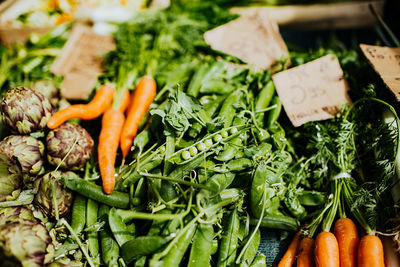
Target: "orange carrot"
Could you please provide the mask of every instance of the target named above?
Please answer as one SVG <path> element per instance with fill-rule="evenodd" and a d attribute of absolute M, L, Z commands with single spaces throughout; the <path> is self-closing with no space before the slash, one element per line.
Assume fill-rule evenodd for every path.
<path fill-rule="evenodd" d="M 128 90 L 125 90 L 123 93 L 121 101 L 119 108 L 119 111 L 123 113 L 128 108 L 130 104 L 130 95 Z"/>
<path fill-rule="evenodd" d="M 300 231 L 296 233 L 296 234 L 289 246 L 287 250 L 280 261 L 278 265 L 278 267 L 289 267 L 293 265 L 296 256 L 298 251 L 300 240 Z"/>
<path fill-rule="evenodd" d="M 128 112 L 127 117 L 122 130 L 120 144 L 121 150 L 124 159 L 128 154 L 138 130 L 138 126 L 141 122 L 143 117 L 147 111 L 154 98 L 156 94 L 156 83 L 154 79 L 150 77 L 142 77 L 137 86 L 134 92 L 131 97 L 130 107 L 128 108 Z"/>
<path fill-rule="evenodd" d="M 72 105 L 68 107 L 57 112 L 51 116 L 47 123 L 47 127 L 50 129 L 54 129 L 58 127 L 66 121 L 72 119 L 76 118 L 86 120 L 88 120 L 96 118 L 105 112 L 109 108 L 112 103 L 114 94 L 114 88 L 109 85 L 103 85 L 96 93 L 92 100 L 87 104 L 80 104 Z"/>
<path fill-rule="evenodd" d="M 339 249 L 337 240 L 333 233 L 329 232 L 322 232 L 318 234 L 315 243 L 315 261 L 317 267 L 340 267 L 339 253 Z"/>
<path fill-rule="evenodd" d="M 384 257 L 383 246 L 380 238 L 374 235 L 365 235 L 361 240 L 359 244 L 358 251 L 358 267 L 385 267 L 384 261 Z"/>
<path fill-rule="evenodd" d="M 120 133 L 124 123 L 125 118 L 123 113 L 119 110 L 114 108 L 109 108 L 104 114 L 102 120 L 102 126 L 99 138 L 98 145 L 98 162 L 101 176 L 103 184 L 103 189 L 105 193 L 109 194 L 113 192 L 115 184 L 115 171 L 114 167 L 116 158 L 116 154 L 118 149 Z"/>
<path fill-rule="evenodd" d="M 297 258 L 297 267 L 311 267 L 315 266 L 314 259 L 314 247 L 315 243 L 314 239 L 306 237 L 300 241 L 299 252 L 299 254 Z"/>
<path fill-rule="evenodd" d="M 336 221 L 334 228 L 334 232 L 338 242 L 339 247 L 340 267 L 357 267 L 357 252 L 359 240 L 358 234 L 356 226 L 352 220 L 348 218 L 341 218 Z"/>

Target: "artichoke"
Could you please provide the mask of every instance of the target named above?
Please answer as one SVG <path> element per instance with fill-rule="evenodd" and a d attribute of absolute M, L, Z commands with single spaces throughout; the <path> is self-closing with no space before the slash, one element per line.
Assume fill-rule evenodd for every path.
<path fill-rule="evenodd" d="M 46 138 L 46 144 L 48 161 L 53 165 L 65 170 L 76 170 L 82 168 L 91 157 L 94 143 L 93 139 L 85 129 L 79 125 L 74 123 L 64 123 L 59 127 L 49 132 Z"/>
<path fill-rule="evenodd" d="M 7 201 L 16 199 L 19 195 L 21 191 L 22 179 L 22 173 L 20 168 L 13 159 L 11 159 L 4 154 L 0 152 L 0 201 Z"/>
<path fill-rule="evenodd" d="M 0 111 L 4 121 L 12 130 L 21 134 L 30 134 L 28 133 L 39 131 L 45 128 L 46 124 L 52 113 L 52 107 L 49 101 L 41 94 L 29 88 L 21 87 L 19 88 L 14 88 L 7 91 L 2 100 L 0 106 Z"/>
<path fill-rule="evenodd" d="M 45 79 L 47 80 L 40 80 L 33 83 L 31 87 L 36 92 L 40 93 L 46 98 L 49 100 L 53 108 L 56 109 L 58 108 L 59 101 L 61 97 L 61 93 L 60 89 L 57 85 L 53 80 Z"/>
<path fill-rule="evenodd" d="M 0 227 L 7 224 L 17 222 L 32 221 L 36 221 L 33 214 L 31 210 L 27 208 L 22 206 L 17 206 L 19 207 L 12 207 L 4 208 L 0 209 Z"/>
<path fill-rule="evenodd" d="M 42 142 L 31 136 L 23 135 L 12 135 L 7 137 L 2 141 L 0 143 L 0 151 L 6 155 L 10 158 L 16 159 L 21 167 L 22 173 L 30 175 L 38 175 L 43 168 L 44 145 Z"/>
<path fill-rule="evenodd" d="M 0 258 L 2 259 L 1 266 L 44 266 L 52 255 L 54 251 L 54 247 L 51 243 L 51 238 L 46 228 L 41 224 L 31 221 L 25 221 L 23 222 L 16 222 L 0 227 Z"/>
<path fill-rule="evenodd" d="M 44 213 L 55 217 L 55 202 L 57 202 L 58 213 L 60 217 L 68 213 L 71 207 L 73 200 L 73 195 L 71 191 L 63 186 L 63 180 L 61 179 L 61 175 L 64 174 L 71 176 L 76 174 L 69 172 L 63 173 L 59 171 L 53 171 L 45 174 L 41 177 L 35 181 L 35 187 L 37 191 L 34 201 Z M 54 193 L 56 201 L 54 201 L 53 195 Z"/>

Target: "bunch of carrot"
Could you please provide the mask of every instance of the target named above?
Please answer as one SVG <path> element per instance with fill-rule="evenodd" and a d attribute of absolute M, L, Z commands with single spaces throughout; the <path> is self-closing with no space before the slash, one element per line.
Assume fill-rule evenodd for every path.
<path fill-rule="evenodd" d="M 327 231 L 320 232 L 314 240 L 310 234 L 302 238 L 300 232 L 296 234 L 284 255 L 278 265 L 278 267 L 287 267 L 292 266 L 296 261 L 297 267 L 308 267 L 312 266 L 323 267 L 367 267 L 385 267 L 383 246 L 379 237 L 371 233 L 366 235 L 359 242 L 357 227 L 351 219 L 343 217 L 337 220 L 334 227 L 334 233 Z"/>
<path fill-rule="evenodd" d="M 119 146 L 120 146 L 123 158 L 123 163 L 130 150 L 133 142 L 137 133 L 139 124 L 146 113 L 156 94 L 156 83 L 153 78 L 145 76 L 141 78 L 136 87 L 135 91 L 130 95 L 128 90 L 124 89 L 120 90 L 116 90 L 113 86 L 107 84 L 102 86 L 96 93 L 91 101 L 87 104 L 80 104 L 72 105 L 53 114 L 47 124 L 48 128 L 53 129 L 58 127 L 68 120 L 73 119 L 91 120 L 103 115 L 101 131 L 99 136 L 98 145 L 98 162 L 103 185 L 103 189 L 105 193 L 110 194 L 113 192 L 115 184 L 115 163 Z"/>

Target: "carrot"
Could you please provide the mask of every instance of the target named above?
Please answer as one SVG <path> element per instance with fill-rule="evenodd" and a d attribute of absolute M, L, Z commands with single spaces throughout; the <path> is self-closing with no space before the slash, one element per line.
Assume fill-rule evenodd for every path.
<path fill-rule="evenodd" d="M 119 107 L 119 111 L 123 113 L 128 108 L 130 104 L 130 95 L 128 90 L 125 90 L 123 93 L 121 102 Z"/>
<path fill-rule="evenodd" d="M 358 253 L 358 267 L 385 267 L 384 261 L 384 257 L 383 246 L 380 238 L 374 235 L 365 235 L 361 240 L 359 244 Z"/>
<path fill-rule="evenodd" d="M 314 239 L 306 237 L 300 241 L 299 252 L 299 254 L 297 258 L 297 267 L 311 267 L 315 266 L 314 259 L 314 247 L 315 243 Z"/>
<path fill-rule="evenodd" d="M 339 249 L 337 240 L 333 233 L 329 232 L 320 232 L 317 237 L 315 243 L 315 261 L 317 267 L 340 267 L 339 253 Z"/>
<path fill-rule="evenodd" d="M 114 94 L 114 88 L 109 85 L 103 85 L 96 93 L 92 100 L 87 104 L 80 104 L 72 105 L 68 107 L 57 112 L 51 116 L 47 123 L 47 127 L 50 129 L 54 129 L 58 127 L 66 121 L 76 118 L 86 120 L 88 120 L 96 118 L 105 112 L 112 103 Z"/>
<path fill-rule="evenodd" d="M 157 85 L 154 79 L 150 77 L 142 77 L 139 82 L 134 92 L 131 97 L 131 101 L 126 120 L 123 127 L 121 135 L 120 145 L 123 157 L 124 159 L 128 154 L 138 130 L 138 126 L 141 122 L 143 117 L 147 111 L 154 98 L 156 94 L 156 89 Z"/>
<path fill-rule="evenodd" d="M 103 184 L 103 189 L 105 193 L 109 194 L 113 192 L 115 184 L 115 168 L 114 168 L 119 142 L 120 133 L 124 123 L 125 118 L 123 113 L 118 109 L 112 107 L 107 110 L 104 114 L 102 120 L 102 126 L 99 138 L 98 145 L 98 162 L 101 176 Z"/>
<path fill-rule="evenodd" d="M 296 234 L 289 246 L 287 250 L 280 261 L 278 265 L 278 267 L 289 267 L 293 265 L 296 256 L 298 251 L 300 240 L 300 231 L 296 233 Z"/>
<path fill-rule="evenodd" d="M 336 221 L 334 228 L 334 233 L 337 239 L 339 247 L 339 251 L 340 265 L 342 267 L 357 267 L 357 252 L 359 240 L 358 234 L 356 226 L 352 220 L 348 218 L 341 218 Z"/>

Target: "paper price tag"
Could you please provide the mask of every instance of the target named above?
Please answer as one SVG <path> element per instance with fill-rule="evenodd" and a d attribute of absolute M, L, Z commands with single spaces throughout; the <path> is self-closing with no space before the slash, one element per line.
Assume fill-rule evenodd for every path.
<path fill-rule="evenodd" d="M 340 110 L 342 105 L 351 102 L 347 93 L 349 88 L 346 80 L 344 79 L 343 72 L 336 57 L 332 55 L 328 55 L 310 62 L 273 75 L 273 80 L 278 94 L 286 112 L 293 125 L 297 127 L 307 122 L 329 119 L 334 117 Z"/>
<path fill-rule="evenodd" d="M 97 76 L 103 71 L 102 62 L 102 56 L 107 52 L 114 49 L 115 45 L 112 36 L 103 36 L 95 34 L 90 27 L 83 25 L 77 25 L 72 30 L 70 37 L 62 49 L 61 53 L 55 60 L 51 67 L 51 70 L 54 74 L 64 76 L 63 82 L 61 85 L 63 96 L 69 99 L 80 100 L 87 99 L 97 81 Z"/>
<path fill-rule="evenodd" d="M 237 57 L 247 63 L 266 69 L 275 64 L 278 59 L 285 55 L 288 56 L 288 50 L 279 32 L 278 25 L 270 20 L 266 13 L 257 12 L 251 16 L 242 17 L 223 25 L 209 31 L 204 34 L 204 39 L 212 48 Z"/>
<path fill-rule="evenodd" d="M 375 70 L 381 77 L 386 84 L 394 94 L 397 100 L 400 101 L 400 48 L 395 48 L 376 46 L 372 45 L 360 44 L 361 49 L 368 60 Z"/>

